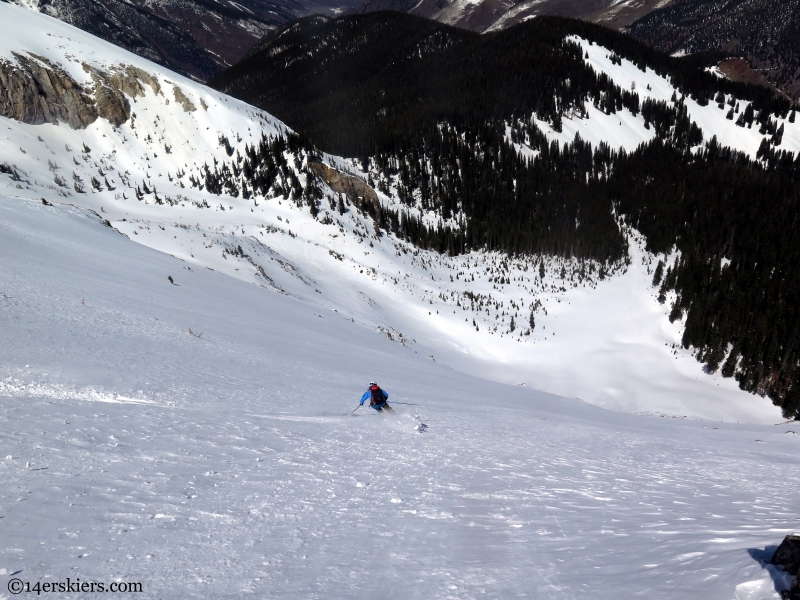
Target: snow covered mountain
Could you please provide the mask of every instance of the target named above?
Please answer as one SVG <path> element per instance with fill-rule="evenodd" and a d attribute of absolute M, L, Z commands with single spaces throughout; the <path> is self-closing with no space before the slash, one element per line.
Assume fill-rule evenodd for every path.
<path fill-rule="evenodd" d="M 58 72 L 62 89 L 77 90 L 62 103 L 71 110 L 58 117 L 58 101 L 44 96 L 25 104 L 43 106 L 41 114 L 5 118 L 3 182 L 14 196 L 78 205 L 95 211 L 132 240 L 183 259 L 186 265 L 211 269 L 296 298 L 314 307 L 356 321 L 408 348 L 458 369 L 508 383 L 527 385 L 616 409 L 698 417 L 773 422 L 780 414 L 769 402 L 739 392 L 732 381 L 704 374 L 689 352 L 674 348 L 681 338 L 681 324 L 667 321 L 669 305 L 656 302 L 657 291 L 649 282 L 659 257 L 647 254 L 632 230 L 629 262 L 608 267 L 619 275 L 600 281 L 601 265 L 574 261 L 543 256 L 544 278 L 538 274 L 539 256 L 510 259 L 503 253 L 479 252 L 451 257 L 421 250 L 383 231 L 378 235 L 361 195 L 376 199 L 386 212 L 399 205 L 395 195 L 369 190 L 354 162 L 319 154 L 298 142 L 280 147 L 289 130 L 272 116 L 98 41 L 50 18 L 9 6 L 1 7 L 18 26 L 4 37 L 5 70 L 24 81 L 44 69 L 51 81 Z M 602 134 L 612 144 L 631 148 L 652 134 L 640 117 L 597 115 L 573 122 L 577 129 L 593 123 L 603 128 L 580 131 L 589 141 Z M 273 173 L 266 192 L 246 186 L 211 191 L 214 173 L 240 169 L 241 159 L 257 148 L 278 160 L 262 166 Z M 669 97 L 667 83 L 630 65 L 613 65 L 598 46 L 586 46 L 590 62 L 620 78 L 639 77 L 639 87 Z M 313 176 L 312 166 L 322 160 L 341 173 L 341 182 L 329 173 L 324 181 Z M 725 139 L 754 154 L 759 138 L 731 135 Z M 707 122 L 726 123 L 721 110 L 689 104 L 690 110 L 708 113 Z M 419 208 L 410 210 L 422 223 L 436 224 L 436 217 Z M 791 124 L 784 136 L 786 145 L 800 145 L 797 129 Z M 554 139 L 568 141 L 574 134 L 568 121 L 561 133 L 547 132 Z"/>
<path fill-rule="evenodd" d="M 787 227 L 795 215 L 798 137 L 795 112 L 788 101 L 763 88 L 725 81 L 713 68 L 659 54 L 621 34 L 582 22 L 546 17 L 483 36 L 407 15 L 386 12 L 328 20 L 317 16 L 281 28 L 245 60 L 214 79 L 210 85 L 274 114 L 330 153 L 359 157 L 360 167 L 389 203 L 377 218 L 382 228 L 420 246 L 455 255 L 465 250 L 504 250 L 509 256 L 542 254 L 617 264 L 629 261 L 627 230 L 619 228 L 619 219 L 641 231 L 651 252 L 681 257 L 679 262 L 657 257 L 653 281 L 661 303 L 671 304 L 670 321 L 686 318 L 682 342 L 712 373 L 719 370 L 751 392 L 771 395 L 793 416 L 800 405 L 794 386 L 798 327 L 789 298 L 796 284 L 794 235 Z M 592 267 L 576 265 L 557 271 L 563 288 L 582 284 L 581 274 Z M 421 233 L 415 224 L 423 212 L 436 229 Z M 515 278 L 494 272 L 495 283 L 514 286 Z M 772 288 L 761 297 L 754 290 Z"/>
<path fill-rule="evenodd" d="M 663 52 L 683 54 L 710 52 L 718 55 L 717 60 L 744 58 L 748 81 L 759 85 L 776 86 L 796 99 L 798 94 L 797 18 L 799 13 L 797 1 L 761 0 L 742 2 L 728 2 L 720 0 L 412 0 L 367 0 L 356 11 L 362 14 L 384 10 L 393 10 L 436 20 L 442 23 L 479 32 L 499 31 L 540 16 L 555 16 L 579 19 L 631 33 L 634 37 Z M 740 81 L 741 73 L 723 69 L 724 75 Z"/>
<path fill-rule="evenodd" d="M 616 265 L 619 276 L 599 282 L 600 264 L 578 284 L 578 263 L 545 257 L 546 278 L 537 276 L 538 256 L 510 260 L 503 254 L 481 252 L 451 257 L 419 250 L 388 234 L 376 235 L 372 217 L 357 208 L 360 194 L 327 176 L 317 214 L 312 216 L 306 191 L 316 178 L 308 167 L 321 158 L 303 147 L 277 149 L 271 140 L 284 139 L 287 128 L 272 116 L 110 47 L 47 18 L 12 7 L 3 7 L 20 26 L 4 37 L 4 54 L 20 74 L 34 65 L 62 74 L 65 88 L 82 86 L 79 100 L 89 107 L 60 118 L 61 123 L 33 124 L 7 118 L 3 180 L 15 195 L 90 207 L 133 240 L 201 266 L 296 297 L 323 310 L 338 312 L 448 365 L 510 383 L 522 383 L 612 408 L 739 420 L 775 420 L 778 413 L 767 403 L 737 392 L 732 381 L 700 374 L 700 365 L 675 346 L 680 338 L 680 324 L 667 321 L 668 306 L 656 303 L 657 290 L 648 284 L 658 257 L 647 255 L 632 231 L 630 266 Z M 587 140 L 631 149 L 653 135 L 641 116 L 597 113 L 566 122 L 560 133 L 540 123 L 550 138 L 569 143 L 577 131 Z M 210 194 L 207 166 L 236 169 L 247 152 L 266 140 L 269 151 L 288 157 L 268 190 L 224 190 L 221 195 Z M 673 90 L 662 78 L 625 63 L 616 65 L 601 47 L 584 44 L 589 63 L 621 81 L 638 81 L 638 88 L 666 100 Z M 728 127 L 722 110 L 688 101 L 689 115 L 709 125 L 720 141 L 754 155 L 761 138 L 757 133 Z M 356 183 L 366 175 L 345 160 L 327 155 L 320 159 Z M 800 148 L 800 130 L 788 122 L 783 143 L 791 149 Z M 386 211 L 399 204 L 392 193 L 372 192 Z M 434 226 L 436 217 L 416 208 L 411 213 Z M 91 91 L 100 116 L 91 122 Z M 563 285 L 562 266 L 570 273 L 570 286 Z M 643 365 L 634 377 L 628 365 Z M 533 313 L 537 324 L 532 332 L 528 323 Z M 202 181 L 209 187 L 206 191 L 191 184 Z M 72 128 L 71 119 L 86 128 Z"/>
<path fill-rule="evenodd" d="M 541 15 L 560 16 L 587 20 L 615 28 L 623 28 L 665 4 L 665 0 L 520 0 L 367 0 L 357 11 L 362 14 L 382 10 L 394 10 L 436 20 L 443 23 L 479 32 L 499 30 Z"/>
<path fill-rule="evenodd" d="M 630 257 L 601 281 L 598 264 L 568 284 L 559 274 L 576 266 L 552 257 L 509 258 L 505 253 L 477 252 L 451 257 L 420 249 L 375 226 L 375 197 L 384 211 L 392 210 L 394 196 L 367 187 L 368 176 L 353 161 L 322 154 L 272 116 L 41 14 L 0 3 L 0 143 L 0 414 L 7 424 L 0 432 L 0 578 L 3 589 L 73 581 L 141 585 L 147 596 L 179 598 L 298 596 L 401 598 L 466 598 L 504 595 L 615 598 L 644 592 L 664 598 L 772 599 L 788 584 L 788 575 L 768 564 L 772 546 L 796 529 L 798 427 L 776 426 L 781 412 L 767 400 L 740 392 L 728 379 L 705 375 L 689 353 L 675 347 L 682 325 L 670 322 L 651 282 L 656 261 L 630 228 Z M 377 378 L 401 413 L 385 420 L 363 407 L 350 416 L 368 380 Z M 605 64 L 605 53 L 594 45 L 587 60 L 630 78 L 631 65 Z M 635 118 L 627 116 L 621 145 L 648 133 Z M 251 156 L 257 157 L 256 188 L 242 172 Z M 653 73 L 642 73 L 638 86 L 664 85 Z"/>

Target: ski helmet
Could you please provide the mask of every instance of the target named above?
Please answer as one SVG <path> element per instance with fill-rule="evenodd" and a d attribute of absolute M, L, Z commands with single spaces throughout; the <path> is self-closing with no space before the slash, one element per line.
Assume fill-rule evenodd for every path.
<path fill-rule="evenodd" d="M 377 385 L 377 383 L 373 381 L 372 380 L 369 384 L 370 387 L 373 386 Z"/>

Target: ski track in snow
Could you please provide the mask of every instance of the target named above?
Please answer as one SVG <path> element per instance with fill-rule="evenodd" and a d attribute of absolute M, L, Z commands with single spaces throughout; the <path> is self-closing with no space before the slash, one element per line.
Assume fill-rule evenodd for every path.
<path fill-rule="evenodd" d="M 112 414 L 72 403 L 44 406 L 42 400 L 6 403 L 6 416 L 24 429 L 2 437 L 15 456 L 0 463 L 3 479 L 15 482 L 3 494 L 6 536 L 0 564 L 29 578 L 79 576 L 84 580 L 105 580 L 110 576 L 143 582 L 149 595 L 237 597 L 247 592 L 278 597 L 321 597 L 458 598 L 521 593 L 535 597 L 617 597 L 621 590 L 675 598 L 731 598 L 731 581 L 762 588 L 771 579 L 757 560 L 766 545 L 790 532 L 796 480 L 786 447 L 772 441 L 772 453 L 742 452 L 735 441 L 753 432 L 691 428 L 642 431 L 597 424 L 540 409 L 495 409 L 465 401 L 428 411 L 435 423 L 428 434 L 417 436 L 387 428 L 382 422 L 341 417 L 287 424 L 246 410 L 221 415 L 218 407 L 171 409 L 121 406 Z M 784 486 L 764 488 L 764 481 L 784 481 Z"/>

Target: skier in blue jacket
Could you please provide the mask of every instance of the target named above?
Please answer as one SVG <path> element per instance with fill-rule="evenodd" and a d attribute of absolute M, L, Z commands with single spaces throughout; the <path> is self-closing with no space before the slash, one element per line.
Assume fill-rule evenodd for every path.
<path fill-rule="evenodd" d="M 370 402 L 370 407 L 380 412 L 384 410 L 393 411 L 393 409 L 388 405 L 387 401 L 389 397 L 388 393 L 381 389 L 376 382 L 369 382 L 369 388 L 363 395 L 360 401 L 360 405 L 363 405 L 368 399 Z"/>

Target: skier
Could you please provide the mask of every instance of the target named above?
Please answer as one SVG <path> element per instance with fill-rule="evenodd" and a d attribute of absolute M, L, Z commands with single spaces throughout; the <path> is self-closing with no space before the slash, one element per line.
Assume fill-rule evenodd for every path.
<path fill-rule="evenodd" d="M 386 410 L 392 412 L 393 410 L 388 404 L 387 402 L 389 395 L 377 385 L 374 381 L 369 383 L 369 388 L 363 395 L 360 401 L 360 405 L 362 405 L 368 400 L 370 400 L 370 407 L 379 412 Z"/>

